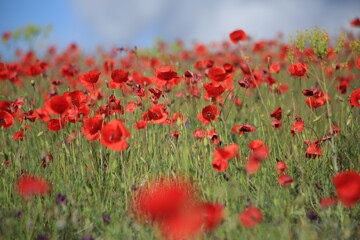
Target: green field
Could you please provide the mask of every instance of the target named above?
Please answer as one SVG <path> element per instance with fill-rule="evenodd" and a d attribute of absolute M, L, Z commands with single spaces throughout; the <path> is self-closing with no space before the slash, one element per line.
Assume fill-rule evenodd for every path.
<path fill-rule="evenodd" d="M 167 44 L 160 42 L 148 49 L 115 49 L 99 51 L 93 55 L 83 53 L 80 46 L 72 45 L 62 51 L 37 54 L 36 50 L 23 53 L 0 65 L 0 239 L 149 239 L 174 238 L 164 235 L 158 222 L 143 216 L 143 221 L 139 220 L 132 208 L 134 195 L 150 182 L 161 177 L 175 179 L 187 179 L 195 190 L 197 202 L 221 204 L 222 210 L 219 222 L 211 232 L 202 225 L 194 231 L 194 239 L 359 239 L 360 193 L 360 114 L 359 102 L 360 74 L 360 42 L 351 34 L 344 35 L 342 40 L 328 39 L 325 33 L 315 28 L 288 42 L 281 39 L 255 42 L 251 40 L 185 47 L 180 43 Z M 259 208 L 263 218 L 252 228 L 239 222 L 239 214 L 251 206 Z M 19 186 L 21 177 L 30 175 L 37 176 L 50 184 L 48 189 L 39 192 L 34 186 Z M 348 197 L 334 185 L 333 178 L 339 174 L 351 170 L 357 172 L 356 177 L 342 184 Z M 251 124 L 257 130 L 238 134 L 231 130 L 235 125 Z M 277 130 L 271 123 L 276 119 L 269 115 L 279 107 L 282 111 L 281 126 Z M 262 152 L 250 149 L 248 145 L 255 140 L 261 140 L 265 145 Z M 235 143 L 239 148 L 227 159 L 228 153 L 221 149 Z M 279 161 L 286 163 L 286 173 L 278 173 L 276 166 Z M 330 206 L 322 206 L 319 200 L 331 197 L 335 202 Z M 293 71 L 290 66 L 295 63 L 305 63 L 307 68 Z M 213 164 L 215 151 L 219 151 L 220 167 Z M 294 180 L 279 184 L 278 178 L 285 175 Z M 147 129 L 137 129 L 133 127 L 140 119 Z M 202 139 L 195 138 L 194 131 L 203 129 Z M 99 71 L 91 78 L 85 74 L 90 71 Z M 209 112 L 202 109 L 213 104 Z M 87 120 L 97 115 L 97 121 Z M 334 131 L 334 124 L 341 130 Z M 195 211 L 188 220 L 194 219 Z M 207 122 L 198 119 L 210 118 Z M 185 227 L 179 223 L 178 229 Z"/>

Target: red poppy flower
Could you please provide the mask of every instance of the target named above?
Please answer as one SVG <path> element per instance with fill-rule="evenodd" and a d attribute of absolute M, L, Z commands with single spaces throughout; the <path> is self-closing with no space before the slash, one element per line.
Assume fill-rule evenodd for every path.
<path fill-rule="evenodd" d="M 78 67 L 77 67 L 73 65 L 69 64 L 70 65 L 64 65 L 61 69 L 61 75 L 66 78 L 70 79 L 77 75 L 79 71 Z"/>
<path fill-rule="evenodd" d="M 101 138 L 100 140 L 103 145 L 111 149 L 116 151 L 120 151 L 125 150 L 128 146 L 128 142 L 123 138 L 127 138 L 130 137 L 130 133 L 119 119 L 117 119 L 111 121 L 103 126 L 101 130 Z"/>
<path fill-rule="evenodd" d="M 358 56 L 356 64 L 357 69 L 360 69 L 360 56 Z"/>
<path fill-rule="evenodd" d="M 133 102 L 129 102 L 125 108 L 125 111 L 128 112 L 134 112 L 137 108 L 138 110 L 138 106 L 137 104 Z"/>
<path fill-rule="evenodd" d="M 177 77 L 177 73 L 176 72 L 172 70 L 170 66 L 161 66 L 156 69 L 155 74 L 157 78 L 163 80 L 168 81 L 172 79 Z"/>
<path fill-rule="evenodd" d="M 214 66 L 210 68 L 208 74 L 206 75 L 210 78 L 209 79 L 216 83 L 218 82 L 222 82 L 228 79 L 229 73 L 222 67 Z"/>
<path fill-rule="evenodd" d="M 259 169 L 261 165 L 261 160 L 255 157 L 254 154 L 250 154 L 247 159 L 246 166 L 246 171 L 248 174 L 252 174 L 256 173 Z"/>
<path fill-rule="evenodd" d="M 200 204 L 196 204 L 193 206 L 189 206 L 188 209 L 185 209 L 181 212 L 179 212 L 168 218 L 160 224 L 160 230 L 162 234 L 165 239 L 193 239 L 202 235 L 203 230 L 211 231 L 215 229 L 220 223 L 223 219 L 223 206 L 219 204 L 205 203 Z"/>
<path fill-rule="evenodd" d="M 22 130 L 17 132 L 16 132 L 13 137 L 13 138 L 15 141 L 18 140 L 22 141 L 25 135 L 24 136 L 24 131 Z"/>
<path fill-rule="evenodd" d="M 220 204 L 212 203 L 205 203 L 201 205 L 201 207 L 204 212 L 204 223 L 207 230 L 213 230 L 220 224 L 224 217 L 224 206 Z"/>
<path fill-rule="evenodd" d="M 257 172 L 261 165 L 261 161 L 265 160 L 269 155 L 269 148 L 265 145 L 263 141 L 259 140 L 255 140 L 250 142 L 248 146 L 254 151 L 248 156 L 248 157 L 246 165 L 246 172 L 249 174 L 253 174 Z"/>
<path fill-rule="evenodd" d="M 336 88 L 336 90 L 342 94 L 346 94 L 347 90 L 349 86 L 349 82 L 347 81 L 341 81 L 340 83 Z"/>
<path fill-rule="evenodd" d="M 313 159 L 317 157 L 320 157 L 322 155 L 322 151 L 318 144 L 314 143 L 311 143 L 308 147 L 306 151 L 305 157 L 307 158 L 311 158 Z"/>
<path fill-rule="evenodd" d="M 109 110 L 109 114 L 112 115 L 115 113 L 118 114 L 124 114 L 124 108 L 121 104 L 121 99 L 116 99 L 116 97 L 112 94 L 111 94 L 108 99 L 106 103 L 107 103 L 107 109 Z"/>
<path fill-rule="evenodd" d="M 91 117 L 85 120 L 82 128 L 81 129 L 81 130 L 83 134 L 88 140 L 93 141 L 98 140 L 100 137 L 100 131 L 102 127 L 103 122 L 103 118 L 101 115 L 97 115 L 93 117 Z"/>
<path fill-rule="evenodd" d="M 226 88 L 225 86 L 221 84 L 217 84 L 217 85 L 212 82 L 208 83 L 204 83 L 204 88 L 206 91 L 207 96 L 208 98 L 220 96 L 224 91 L 225 93 Z"/>
<path fill-rule="evenodd" d="M 327 197 L 329 198 L 324 198 L 319 201 L 320 206 L 323 208 L 328 207 L 334 205 L 337 201 L 337 199 L 333 197 Z"/>
<path fill-rule="evenodd" d="M 154 104 L 156 105 L 152 105 L 149 109 L 148 112 L 143 113 L 142 117 L 144 121 L 148 122 L 146 123 L 160 124 L 164 124 L 169 123 L 168 117 L 168 113 L 166 110 L 166 106 L 165 106 L 162 104 Z"/>
<path fill-rule="evenodd" d="M 353 27 L 360 27 L 360 18 L 356 18 L 352 20 L 351 19 L 350 25 Z"/>
<path fill-rule="evenodd" d="M 339 200 L 344 206 L 349 207 L 353 207 L 360 199 L 360 174 L 355 171 L 346 171 L 348 172 L 343 172 L 336 175 L 332 180 L 334 185 L 336 189 L 337 195 Z"/>
<path fill-rule="evenodd" d="M 45 122 L 49 121 L 51 117 L 50 116 L 49 114 L 45 108 L 38 108 L 40 109 L 36 109 L 35 112 L 37 116 L 37 119 L 41 120 L 39 121 L 43 121 Z"/>
<path fill-rule="evenodd" d="M 280 121 L 282 118 L 282 111 L 281 107 L 279 107 L 270 114 L 270 117 L 275 118 L 275 119 Z"/>
<path fill-rule="evenodd" d="M 81 82 L 86 85 L 87 84 L 95 84 L 99 79 L 99 75 L 100 77 L 101 72 L 97 71 L 90 71 L 80 75 L 79 78 L 80 82 Z"/>
<path fill-rule="evenodd" d="M 356 89 L 351 93 L 350 98 L 350 104 L 354 107 L 360 107 L 360 101 L 359 103 L 360 97 L 360 88 L 359 88 L 357 89 Z"/>
<path fill-rule="evenodd" d="M 308 76 L 307 75 L 306 71 L 307 73 L 308 68 L 307 64 L 303 63 L 295 63 L 291 65 L 290 65 L 288 69 L 289 73 L 292 75 L 300 77 L 304 76 Z"/>
<path fill-rule="evenodd" d="M 71 101 L 70 97 L 66 97 L 62 95 L 56 95 L 52 97 L 45 102 L 45 107 L 47 111 L 51 114 L 58 115 L 64 114 L 71 106 Z"/>
<path fill-rule="evenodd" d="M 235 44 L 236 44 L 240 41 L 245 41 L 247 37 L 246 33 L 242 30 L 236 30 L 229 34 L 230 40 Z"/>
<path fill-rule="evenodd" d="M 286 172 L 286 165 L 283 161 L 279 161 L 276 166 L 277 174 L 280 175 Z"/>
<path fill-rule="evenodd" d="M 302 132 L 304 129 L 304 122 L 302 121 L 298 121 L 292 125 L 291 130 L 292 135 L 295 136 L 296 132 Z"/>
<path fill-rule="evenodd" d="M 37 117 L 36 113 L 32 110 L 29 111 L 21 114 L 17 117 L 17 118 L 19 122 L 20 122 L 24 121 L 24 119 L 30 121 L 30 122 L 34 122 L 37 118 Z"/>
<path fill-rule="evenodd" d="M 234 144 L 230 144 L 224 148 L 219 148 L 221 147 L 216 148 L 214 154 L 214 159 L 212 163 L 213 168 L 217 171 L 222 172 L 220 171 L 225 171 L 228 167 L 228 160 L 238 155 L 238 145 Z"/>
<path fill-rule="evenodd" d="M 202 129 L 198 129 L 194 131 L 193 134 L 194 137 L 200 140 L 202 140 L 204 136 L 204 131 Z"/>
<path fill-rule="evenodd" d="M 27 199 L 31 198 L 33 196 L 37 196 L 35 195 L 41 196 L 47 194 L 49 194 L 51 190 L 51 187 L 50 183 L 43 179 L 42 178 L 30 175 L 22 175 L 17 181 L 17 191 L 22 198 Z"/>
<path fill-rule="evenodd" d="M 253 206 L 249 206 L 247 209 L 239 214 L 239 222 L 245 227 L 249 228 L 254 227 L 259 224 L 263 221 L 263 217 L 261 211 L 257 208 Z"/>
<path fill-rule="evenodd" d="M 287 175 L 283 175 L 278 177 L 278 181 L 280 185 L 287 186 L 291 185 L 294 181 L 295 180 L 291 179 L 293 178 Z"/>
<path fill-rule="evenodd" d="M 29 76 L 36 76 L 42 73 L 44 70 L 41 66 L 41 65 L 37 63 L 37 64 L 32 65 L 28 66 L 25 70 L 25 73 Z"/>
<path fill-rule="evenodd" d="M 203 212 L 201 208 L 197 206 L 189 206 L 188 209 L 184 209 L 183 211 L 171 215 L 160 222 L 159 227 L 160 231 L 162 235 L 165 240 L 191 239 L 193 239 L 200 236 L 204 221 L 203 220 Z"/>
<path fill-rule="evenodd" d="M 217 120 L 216 118 L 220 113 L 218 107 L 215 105 L 209 105 L 205 107 L 202 110 L 202 116 L 205 120 L 209 121 L 213 120 L 211 121 L 215 121 Z"/>
<path fill-rule="evenodd" d="M 179 180 L 172 178 L 163 178 L 149 182 L 139 188 L 136 194 L 133 198 L 132 206 L 135 216 L 141 221 L 161 221 L 167 218 L 176 215 L 180 211 L 185 210 L 185 208 L 192 206 L 195 200 L 195 192 L 191 183 L 184 180 Z"/>
<path fill-rule="evenodd" d="M 328 132 L 328 133 L 332 135 L 337 136 L 337 135 L 341 130 L 341 128 L 340 127 L 336 125 L 332 125 Z"/>
<path fill-rule="evenodd" d="M 274 74 L 279 73 L 280 69 L 280 64 L 278 62 L 275 62 L 271 63 L 271 64 L 269 68 L 270 73 Z"/>
<path fill-rule="evenodd" d="M 271 123 L 272 127 L 273 127 L 278 130 L 279 129 L 281 128 L 282 124 L 279 120 L 273 120 Z"/>
<path fill-rule="evenodd" d="M 248 147 L 254 151 L 255 151 L 265 146 L 265 143 L 263 141 L 259 140 L 255 140 L 250 142 L 249 141 Z"/>
<path fill-rule="evenodd" d="M 317 108 L 321 106 L 325 105 L 326 101 L 330 100 L 330 98 L 327 94 L 323 94 L 325 95 L 321 97 L 316 97 L 312 96 L 304 100 L 309 107 L 312 108 Z"/>
<path fill-rule="evenodd" d="M 181 134 L 181 133 L 177 131 L 174 131 L 170 133 L 169 136 L 171 138 L 177 141 L 179 137 Z"/>
<path fill-rule="evenodd" d="M 111 89 L 115 89 L 123 87 L 123 83 L 127 82 L 129 79 L 128 77 L 129 73 L 124 71 L 120 69 L 115 69 L 117 70 L 113 70 L 111 74 L 111 77 L 113 81 L 109 82 L 109 86 Z"/>
<path fill-rule="evenodd" d="M 70 92 L 65 92 L 63 95 L 63 96 L 68 97 L 70 97 L 71 101 L 71 103 L 79 108 L 82 107 L 84 107 L 89 103 L 90 99 L 88 95 L 81 91 L 77 90 Z"/>
<path fill-rule="evenodd" d="M 237 98 L 236 97 L 233 101 L 237 108 L 240 108 L 241 107 L 242 103 L 241 99 Z"/>
<path fill-rule="evenodd" d="M 149 90 L 149 92 L 151 92 L 156 100 L 157 100 L 161 97 L 162 93 L 162 91 L 156 88 L 151 87 L 147 90 Z"/>
<path fill-rule="evenodd" d="M 136 124 L 135 123 L 134 128 L 138 130 L 141 129 L 146 129 L 147 125 L 145 121 L 143 120 L 138 120 Z"/>
<path fill-rule="evenodd" d="M 13 116 L 9 113 L 5 111 L 0 111 L 0 128 L 3 127 L 4 129 L 8 128 L 14 124 L 14 120 Z"/>
<path fill-rule="evenodd" d="M 66 126 L 67 123 L 65 119 L 63 118 L 55 118 L 57 119 L 52 119 L 47 122 L 47 126 L 50 132 L 51 131 L 58 131 L 62 129 Z"/>
<path fill-rule="evenodd" d="M 2 40 L 5 42 L 9 40 L 10 39 L 12 34 L 10 33 L 12 32 L 4 32 L 2 36 Z"/>
<path fill-rule="evenodd" d="M 9 113 L 14 117 L 18 116 L 20 113 L 21 109 L 24 104 L 24 98 L 18 98 L 14 101 L 0 101 L 0 112 L 4 111 Z"/>
<path fill-rule="evenodd" d="M 239 135 L 243 134 L 247 132 L 253 132 L 257 129 L 255 127 L 250 124 L 244 124 L 242 125 L 236 125 L 232 127 L 231 131 L 236 134 L 240 134 Z"/>
<path fill-rule="evenodd" d="M 214 65 L 214 61 L 210 60 L 203 59 L 201 60 L 197 60 L 194 65 L 194 69 L 195 68 L 200 71 L 205 71 L 203 70 L 208 69 L 210 68 Z"/>

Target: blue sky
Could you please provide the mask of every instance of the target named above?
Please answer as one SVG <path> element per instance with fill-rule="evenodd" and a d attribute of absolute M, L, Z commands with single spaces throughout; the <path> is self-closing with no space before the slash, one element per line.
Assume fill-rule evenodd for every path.
<path fill-rule="evenodd" d="M 72 42 L 76 42 L 83 48 L 89 50 L 93 49 L 99 44 L 106 46 L 115 45 L 128 47 L 136 45 L 141 47 L 151 45 L 157 36 L 170 42 L 180 38 L 188 42 L 195 40 L 203 42 L 220 41 L 228 38 L 228 33 L 236 29 L 244 29 L 248 34 L 256 39 L 274 38 L 280 30 L 286 36 L 294 34 L 296 30 L 311 28 L 315 25 L 326 29 L 332 34 L 338 33 L 343 29 L 349 29 L 349 20 L 360 16 L 360 1 L 354 0 L 263 0 L 221 0 L 135 0 L 129 1 L 119 0 L 2 0 L 0 12 L 0 33 L 16 29 L 30 23 L 43 26 L 49 24 L 53 25 L 53 31 L 47 40 L 47 44 L 56 44 L 61 48 Z"/>

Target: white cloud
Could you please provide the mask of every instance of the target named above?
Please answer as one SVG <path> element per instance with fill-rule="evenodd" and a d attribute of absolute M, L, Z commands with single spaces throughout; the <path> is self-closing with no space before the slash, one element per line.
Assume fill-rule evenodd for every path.
<path fill-rule="evenodd" d="M 86 23 L 92 27 L 97 34 L 100 42 L 125 45 L 136 44 L 150 44 L 156 36 L 170 41 L 180 38 L 188 42 L 192 40 L 207 42 L 226 39 L 231 31 L 241 28 L 257 39 L 275 37 L 281 30 L 285 35 L 294 34 L 296 30 L 311 28 L 315 25 L 326 29 L 331 33 L 337 33 L 344 27 L 348 27 L 350 20 L 357 16 L 360 5 L 360 1 L 352 1 L 306 0 L 255 0 L 251 1 L 239 0 L 149 0 L 71 0 L 71 4 Z"/>

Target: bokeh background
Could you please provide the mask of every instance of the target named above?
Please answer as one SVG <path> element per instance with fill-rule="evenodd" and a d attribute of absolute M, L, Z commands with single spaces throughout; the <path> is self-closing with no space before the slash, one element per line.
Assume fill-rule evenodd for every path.
<path fill-rule="evenodd" d="M 0 15 L 0 33 L 11 31 L 29 24 L 44 26 L 51 24 L 53 29 L 47 40 L 47 44 L 56 44 L 60 49 L 73 42 L 78 43 L 84 50 L 91 50 L 100 44 L 104 46 L 114 45 L 126 47 L 135 46 L 144 47 L 152 45 L 157 37 L 169 42 L 182 38 L 186 44 L 195 41 L 206 43 L 227 39 L 229 32 L 238 29 L 243 29 L 256 40 L 274 38 L 279 32 L 283 33 L 285 38 L 290 34 L 296 35 L 296 30 L 303 30 L 317 25 L 321 28 L 326 28 L 330 34 L 338 34 L 344 29 L 350 29 L 349 24 L 350 20 L 360 15 L 360 0 L 232 0 L 111 0 L 1 0 Z"/>

